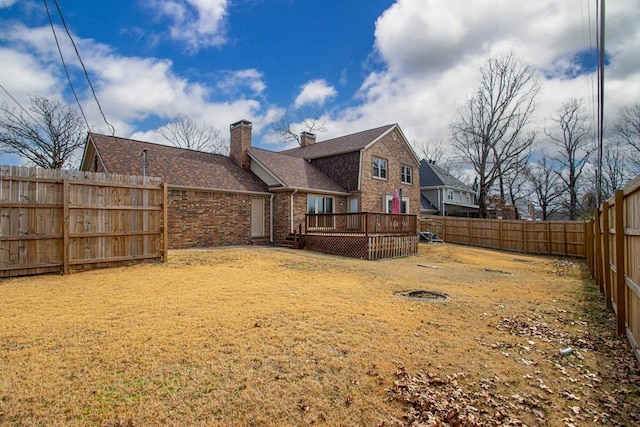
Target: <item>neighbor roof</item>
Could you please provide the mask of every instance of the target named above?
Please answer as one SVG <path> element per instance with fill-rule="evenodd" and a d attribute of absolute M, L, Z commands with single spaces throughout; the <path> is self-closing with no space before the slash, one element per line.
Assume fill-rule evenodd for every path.
<path fill-rule="evenodd" d="M 470 190 L 468 186 L 450 174 L 445 169 L 434 163 L 430 163 L 425 159 L 420 160 L 420 167 L 419 171 L 420 175 L 420 187 L 439 187 L 443 186 L 456 188 Z"/>
<path fill-rule="evenodd" d="M 384 126 L 320 142 L 315 143 L 303 148 L 301 147 L 285 150 L 281 152 L 288 155 L 308 159 L 315 159 L 345 153 L 362 150 L 368 145 L 378 139 L 397 125 L 392 124 Z"/>
<path fill-rule="evenodd" d="M 142 175 L 142 161 L 141 152 L 145 149 L 147 158 L 146 175 L 160 177 L 170 185 L 191 187 L 253 192 L 268 192 L 267 186 L 250 171 L 240 167 L 227 156 L 208 153 L 129 139 L 90 133 L 89 138 L 94 144 L 107 172 L 112 173 L 132 175 Z"/>
<path fill-rule="evenodd" d="M 276 152 L 255 148 L 251 148 L 248 152 L 251 158 L 255 160 L 287 188 L 309 189 L 324 192 L 348 193 L 347 191 L 313 165 L 303 158 L 289 155 L 282 152 Z"/>

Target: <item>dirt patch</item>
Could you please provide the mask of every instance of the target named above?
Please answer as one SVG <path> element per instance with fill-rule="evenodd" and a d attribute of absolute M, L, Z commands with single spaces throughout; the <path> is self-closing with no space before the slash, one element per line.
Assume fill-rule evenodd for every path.
<path fill-rule="evenodd" d="M 625 339 L 614 336 L 614 322 L 579 261 L 517 255 L 519 262 L 510 254 L 450 245 L 422 245 L 418 256 L 372 262 L 276 248 L 244 247 L 205 251 L 171 251 L 168 263 L 64 275 L 0 280 L 0 425 L 310 425 L 395 425 L 439 422 L 462 425 L 636 425 L 640 419 L 637 364 Z M 423 289 L 450 295 L 450 299 L 437 304 L 421 304 L 393 295 L 410 289 Z M 486 268 L 514 273 L 510 276 L 480 272 Z M 564 357 L 559 350 L 571 346 L 572 354 Z"/>
<path fill-rule="evenodd" d="M 440 292 L 429 291 L 425 290 L 410 290 L 412 291 L 396 292 L 395 295 L 407 298 L 411 300 L 425 301 L 436 302 L 446 301 L 449 297 L 445 294 Z"/>

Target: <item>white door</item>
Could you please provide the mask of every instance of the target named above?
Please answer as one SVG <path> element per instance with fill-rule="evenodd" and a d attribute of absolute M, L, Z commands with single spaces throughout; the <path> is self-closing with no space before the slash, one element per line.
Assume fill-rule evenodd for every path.
<path fill-rule="evenodd" d="M 264 236 L 264 198 L 256 197 L 251 197 L 251 237 L 260 237 Z"/>

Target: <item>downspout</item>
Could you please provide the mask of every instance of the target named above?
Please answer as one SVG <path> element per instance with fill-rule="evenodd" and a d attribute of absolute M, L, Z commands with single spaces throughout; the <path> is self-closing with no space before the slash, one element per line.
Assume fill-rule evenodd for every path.
<path fill-rule="evenodd" d="M 270 243 L 274 243 L 273 222 L 274 217 L 273 212 L 273 207 L 274 193 L 271 193 L 270 198 Z"/>
<path fill-rule="evenodd" d="M 290 214 L 291 230 L 292 233 L 294 230 L 294 195 L 297 193 L 298 189 L 296 188 L 291 194 Z"/>

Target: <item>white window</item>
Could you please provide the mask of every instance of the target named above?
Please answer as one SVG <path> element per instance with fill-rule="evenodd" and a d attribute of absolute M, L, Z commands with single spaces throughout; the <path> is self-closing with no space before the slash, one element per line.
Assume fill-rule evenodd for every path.
<path fill-rule="evenodd" d="M 333 213 L 334 200 L 333 197 L 329 197 L 313 195 L 308 195 L 308 208 L 307 213 L 312 214 Z"/>
<path fill-rule="evenodd" d="M 454 190 L 449 189 L 448 191 L 447 189 L 447 200 L 454 200 Z"/>
<path fill-rule="evenodd" d="M 384 202 L 384 212 L 387 213 L 391 213 L 392 211 L 392 204 L 393 196 L 391 195 L 385 195 Z M 409 197 L 402 197 L 401 202 L 401 213 L 405 214 L 410 212 L 409 211 Z"/>
<path fill-rule="evenodd" d="M 402 165 L 401 168 L 401 182 L 408 184 L 412 184 L 412 167 L 404 165 Z"/>
<path fill-rule="evenodd" d="M 334 198 L 325 196 L 315 195 L 308 195 L 308 214 L 329 214 L 333 213 L 334 203 Z M 334 229 L 334 220 L 333 215 L 318 215 L 308 217 L 308 221 L 307 225 L 308 229 Z"/>
<path fill-rule="evenodd" d="M 387 160 L 385 159 L 379 158 L 374 156 L 373 159 L 373 176 L 379 178 L 383 179 L 387 179 Z"/>

